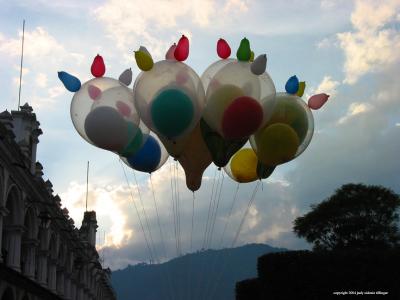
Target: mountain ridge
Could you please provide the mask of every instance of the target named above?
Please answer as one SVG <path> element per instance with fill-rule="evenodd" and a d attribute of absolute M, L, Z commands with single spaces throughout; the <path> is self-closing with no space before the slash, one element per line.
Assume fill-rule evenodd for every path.
<path fill-rule="evenodd" d="M 236 282 L 245 279 L 257 276 L 257 257 L 267 253 L 289 251 L 284 248 L 278 248 L 265 244 L 248 244 L 240 247 L 232 248 L 202 250 L 184 255 L 159 264 L 148 264 L 142 263 L 134 265 L 130 265 L 123 269 L 112 271 L 112 283 L 120 300 L 131 300 L 135 299 L 146 300 L 158 300 L 162 299 L 179 300 L 234 299 L 234 291 Z"/>

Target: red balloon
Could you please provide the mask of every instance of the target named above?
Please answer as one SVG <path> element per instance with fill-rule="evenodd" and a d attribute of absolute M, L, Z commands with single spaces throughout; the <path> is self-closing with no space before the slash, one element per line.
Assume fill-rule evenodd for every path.
<path fill-rule="evenodd" d="M 217 53 L 220 58 L 225 59 L 229 57 L 231 53 L 231 49 L 229 45 L 224 39 L 220 38 L 217 43 Z"/>
<path fill-rule="evenodd" d="M 174 53 L 175 59 L 178 61 L 182 61 L 186 60 L 189 54 L 189 42 L 188 38 L 184 35 L 183 34 L 176 46 Z"/>
<path fill-rule="evenodd" d="M 98 55 L 94 58 L 92 65 L 91 66 L 91 72 L 94 77 L 102 77 L 105 73 L 105 65 L 102 56 Z"/>
<path fill-rule="evenodd" d="M 226 109 L 223 115 L 222 124 L 222 129 L 224 137 L 228 139 L 239 139 L 247 137 L 254 133 L 258 129 L 262 122 L 263 116 L 263 111 L 261 105 L 254 99 L 250 97 L 246 96 L 242 96 L 235 99 Z"/>

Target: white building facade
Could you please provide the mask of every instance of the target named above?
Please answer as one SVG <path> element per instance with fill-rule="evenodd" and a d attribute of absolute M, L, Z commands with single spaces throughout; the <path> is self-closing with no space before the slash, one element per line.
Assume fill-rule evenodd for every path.
<path fill-rule="evenodd" d="M 5 112 L 0 113 L 0 275 L 0 300 L 37 300 L 41 299 L 90 300 L 113 300 L 117 298 L 111 284 L 111 270 L 102 268 L 95 246 L 97 224 L 95 211 L 85 212 L 81 228 L 76 228 L 66 209 L 62 209 L 60 196 L 54 195 L 50 180 L 44 181 L 41 163 L 36 161 L 36 148 L 39 141 L 38 138 L 42 132 L 30 105 L 24 104 L 19 111 Z"/>

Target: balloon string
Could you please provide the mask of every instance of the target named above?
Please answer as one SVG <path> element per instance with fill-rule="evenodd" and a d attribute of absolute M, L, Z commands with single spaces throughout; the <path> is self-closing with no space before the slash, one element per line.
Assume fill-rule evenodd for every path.
<path fill-rule="evenodd" d="M 158 211 L 158 207 L 156 199 L 154 186 L 153 183 L 152 176 L 151 174 L 149 175 L 150 179 L 151 188 L 157 219 L 157 221 L 159 229 L 162 245 L 163 249 L 164 257 L 167 258 L 167 254 L 166 245 L 164 240 L 164 236 L 161 225 Z M 168 296 L 172 299 L 174 300 L 175 298 L 173 294 L 173 290 L 170 277 L 170 272 L 168 264 L 166 264 L 167 270 L 166 274 L 162 272 L 166 278 L 167 283 L 168 287 Z"/>
<path fill-rule="evenodd" d="M 149 223 L 149 221 L 144 205 L 141 194 L 139 186 L 137 179 L 135 170 L 132 169 L 132 170 L 138 193 L 140 202 L 142 207 L 142 209 L 145 219 L 147 229 L 149 233 L 150 241 L 151 245 L 153 249 L 154 259 L 155 257 L 156 262 L 160 262 L 159 261 L 157 254 L 155 250 L 155 246 L 152 235 Z"/>
<path fill-rule="evenodd" d="M 176 250 L 177 256 L 178 256 L 177 231 L 176 217 L 175 206 L 174 193 L 173 174 L 172 164 L 174 163 L 170 162 L 170 173 L 171 191 L 171 197 L 172 209 L 174 225 L 174 229 L 175 243 Z"/>
<path fill-rule="evenodd" d="M 192 252 L 193 248 L 193 236 L 194 220 L 194 202 L 196 198 L 193 191 L 192 206 L 192 227 L 190 231 L 190 252 Z"/>
<path fill-rule="evenodd" d="M 257 183 L 254 189 L 251 197 L 249 201 L 246 209 L 234 238 L 232 242 L 231 247 L 232 248 L 235 246 L 240 233 L 241 233 L 245 220 L 246 219 L 250 208 L 253 203 L 259 187 L 261 181 L 257 181 Z M 223 272 L 226 267 L 227 261 L 231 254 L 229 251 L 225 257 L 223 265 L 219 274 L 216 281 L 215 282 L 214 287 L 211 294 L 211 298 L 212 300 L 214 296 L 220 281 L 222 277 Z"/>
<path fill-rule="evenodd" d="M 216 207 L 214 213 L 214 217 L 211 219 L 213 220 L 211 228 L 210 238 L 209 243 L 209 247 L 211 247 L 212 243 L 212 241 L 215 225 L 216 222 L 219 205 L 221 199 L 222 191 L 224 180 L 225 177 L 223 172 L 221 172 L 222 174 L 222 178 L 221 183 L 219 188 L 219 192 L 217 200 Z"/>
<path fill-rule="evenodd" d="M 230 218 L 232 214 L 233 209 L 236 203 L 239 189 L 240 185 L 238 182 L 237 185 L 231 205 L 228 215 L 228 216 L 225 223 L 223 231 L 221 235 L 219 247 L 217 248 L 221 248 L 223 244 L 224 234 L 225 236 L 226 231 L 230 221 Z"/>
<path fill-rule="evenodd" d="M 178 233 L 178 239 L 179 253 L 180 257 L 182 254 L 181 235 L 181 225 L 180 218 L 181 212 L 180 207 L 180 203 L 179 184 L 179 176 L 178 161 L 175 162 L 176 175 L 175 179 L 176 191 L 176 196 L 177 206 L 176 204 L 177 210 L 177 215 Z"/>
<path fill-rule="evenodd" d="M 227 219 L 226 219 L 223 231 L 221 235 L 219 246 L 216 248 L 221 249 L 222 249 L 222 246 L 225 233 L 229 223 L 230 218 L 232 214 L 233 208 L 235 205 L 237 198 L 240 184 L 238 182 L 233 197 L 233 198 L 228 215 Z M 213 273 L 214 271 L 216 272 L 218 271 L 216 267 L 218 262 L 220 261 L 221 251 L 219 251 L 211 265 L 213 267 Z"/>
<path fill-rule="evenodd" d="M 139 211 L 133 196 L 132 189 L 127 176 L 125 169 L 121 160 L 120 158 L 119 161 L 124 174 L 127 185 L 129 188 L 129 190 L 132 202 L 134 205 L 137 215 L 141 229 L 145 239 L 146 245 L 148 249 L 150 257 L 150 261 L 153 261 L 154 259 L 152 254 L 151 247 L 150 247 L 146 233 L 144 229 L 143 223 L 141 219 Z"/>
<path fill-rule="evenodd" d="M 253 191 L 252 196 L 247 206 L 245 213 L 242 218 L 241 222 L 237 231 L 234 239 L 231 245 L 231 247 L 232 249 L 235 245 L 237 241 L 239 235 L 241 231 L 245 220 L 248 214 L 250 208 L 254 200 L 259 187 L 260 183 L 258 180 L 257 183 Z"/>
<path fill-rule="evenodd" d="M 212 186 L 210 199 L 207 216 L 207 220 L 205 226 L 204 234 L 203 239 L 202 246 L 201 250 L 205 251 L 207 237 L 208 227 L 213 199 L 215 186 L 217 174 L 218 169 L 216 167 L 215 169 Z M 199 273 L 201 277 L 199 278 L 198 283 L 195 289 L 195 295 L 196 295 L 200 295 L 202 291 L 201 286 L 204 277 L 205 269 L 206 264 L 202 263 L 200 273 Z M 195 296 L 195 300 L 196 299 L 198 298 Z M 219 173 L 218 176 L 220 175 Z"/>
<path fill-rule="evenodd" d="M 215 224 L 217 217 L 218 209 L 221 198 L 223 185 L 225 176 L 223 172 L 221 172 L 222 176 L 221 183 L 219 187 L 218 196 L 218 198 L 215 207 L 214 214 L 213 214 L 211 230 L 209 237 L 209 248 L 211 248 L 213 235 Z M 207 296 L 208 290 L 210 285 L 212 285 L 212 282 L 210 282 L 211 278 L 211 277 L 207 279 L 204 291 L 205 291 L 205 296 Z M 214 262 L 211 266 L 212 270 L 216 262 L 214 260 Z M 206 299 L 204 296 L 202 299 Z M 219 254 L 215 255 L 218 256 L 218 255 Z"/>
<path fill-rule="evenodd" d="M 217 200 L 221 186 L 223 173 L 220 170 L 218 174 L 217 184 L 214 191 L 214 196 L 212 200 L 211 211 L 210 218 L 207 235 L 206 244 L 206 249 L 210 249 L 210 240 L 213 238 L 211 237 L 212 231 L 212 227 L 215 214 L 215 212 L 217 205 Z M 205 289 L 201 289 L 200 298 L 201 299 L 205 299 L 202 296 L 205 291 Z M 209 278 L 205 278 L 205 287 L 207 287 L 208 282 Z"/>
<path fill-rule="evenodd" d="M 216 179 L 217 169 L 215 169 L 214 175 L 212 188 L 211 193 L 209 205 L 208 210 L 207 219 L 205 228 L 203 241 L 202 245 L 202 249 L 205 249 L 206 234 L 207 234 L 209 218 L 210 218 L 211 203 L 212 203 L 213 196 L 215 184 Z"/>

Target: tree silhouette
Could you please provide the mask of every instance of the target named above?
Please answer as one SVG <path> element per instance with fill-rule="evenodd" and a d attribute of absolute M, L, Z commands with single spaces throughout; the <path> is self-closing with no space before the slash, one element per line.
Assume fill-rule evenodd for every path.
<path fill-rule="evenodd" d="M 400 237 L 398 225 L 399 215 L 397 210 L 400 205 L 400 197 L 391 190 L 381 186 L 367 186 L 363 184 L 345 184 L 330 197 L 317 205 L 311 205 L 312 210 L 303 216 L 295 219 L 293 231 L 300 237 L 304 237 L 309 242 L 314 244 L 314 250 L 364 249 L 378 249 L 391 248 L 399 245 Z"/>

